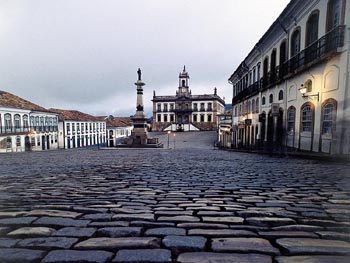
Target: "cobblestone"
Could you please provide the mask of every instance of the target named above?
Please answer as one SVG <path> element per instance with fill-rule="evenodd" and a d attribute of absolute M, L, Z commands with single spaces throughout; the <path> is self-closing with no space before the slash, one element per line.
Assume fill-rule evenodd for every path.
<path fill-rule="evenodd" d="M 177 133 L 177 149 L 145 150 L 122 150 L 98 151 L 92 148 L 64 151 L 54 151 L 1 155 L 0 196 L 0 262 L 155 262 L 207 262 L 280 263 L 299 262 L 304 263 L 345 262 L 350 253 L 350 165 L 325 163 L 318 161 L 273 157 L 212 150 L 215 133 L 187 133 Z M 201 138 L 201 143 L 186 138 L 197 136 Z"/>

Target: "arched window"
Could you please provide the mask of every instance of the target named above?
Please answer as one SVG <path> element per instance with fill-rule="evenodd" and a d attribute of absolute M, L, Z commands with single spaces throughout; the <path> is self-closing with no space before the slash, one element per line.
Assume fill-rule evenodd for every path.
<path fill-rule="evenodd" d="M 185 80 L 182 80 L 182 87 L 185 87 Z"/>
<path fill-rule="evenodd" d="M 14 123 L 15 129 L 20 129 L 20 116 L 21 115 L 17 114 L 15 115 L 14 116 Z"/>
<path fill-rule="evenodd" d="M 257 66 L 257 81 L 260 81 L 261 75 L 260 71 L 261 69 L 261 63 L 258 63 Z"/>
<path fill-rule="evenodd" d="M 269 63 L 268 58 L 267 56 L 264 60 L 263 65 L 263 78 L 266 79 L 267 79 L 268 71 L 268 65 Z"/>
<path fill-rule="evenodd" d="M 286 40 L 285 40 L 281 43 L 280 48 L 280 52 L 279 56 L 280 54 L 279 61 L 280 65 L 282 65 L 285 61 L 286 63 L 287 57 L 287 51 Z"/>
<path fill-rule="evenodd" d="M 270 94 L 269 97 L 269 103 L 273 103 L 273 94 Z"/>
<path fill-rule="evenodd" d="M 275 70 L 276 66 L 276 49 L 273 49 L 272 53 L 271 54 L 271 61 L 270 70 L 273 72 Z"/>
<path fill-rule="evenodd" d="M 308 19 L 306 27 L 306 36 L 305 47 L 307 47 L 318 39 L 318 33 L 319 15 L 319 11 L 317 10 L 313 12 L 312 12 Z"/>
<path fill-rule="evenodd" d="M 291 53 L 291 57 L 293 57 L 299 53 L 300 51 L 300 30 L 298 29 L 296 29 L 293 33 L 291 37 Z"/>
<path fill-rule="evenodd" d="M 312 82 L 310 79 L 306 81 L 304 85 L 306 89 L 306 92 L 312 92 Z"/>
<path fill-rule="evenodd" d="M 11 117 L 11 114 L 6 114 L 4 115 L 5 125 L 5 129 L 8 133 L 11 129 L 12 127 Z"/>
<path fill-rule="evenodd" d="M 259 111 L 259 98 L 257 98 L 256 101 L 256 113 L 260 112 Z"/>
<path fill-rule="evenodd" d="M 287 112 L 287 132 L 292 133 L 294 133 L 295 129 L 295 115 L 296 111 L 295 107 L 291 106 L 291 108 L 290 106 Z"/>
<path fill-rule="evenodd" d="M 342 24 L 342 10 L 343 0 L 330 0 L 328 1 L 327 12 L 327 17 L 326 28 L 326 32 L 328 32 L 340 25 Z"/>
<path fill-rule="evenodd" d="M 264 95 L 262 98 L 262 105 L 265 105 L 266 103 L 266 99 Z"/>
<path fill-rule="evenodd" d="M 28 119 L 28 115 L 23 115 L 23 127 L 26 129 L 28 129 L 29 125 Z"/>
<path fill-rule="evenodd" d="M 256 103 L 254 98 L 252 101 L 252 112 L 255 113 L 256 111 Z"/>
<path fill-rule="evenodd" d="M 301 131 L 304 132 L 312 132 L 313 130 L 313 107 L 311 103 L 307 103 L 303 105 L 301 109 Z"/>
<path fill-rule="evenodd" d="M 283 100 L 283 94 L 284 96 L 283 90 L 280 90 L 278 96 L 278 100 L 281 100 L 279 101 Z"/>
<path fill-rule="evenodd" d="M 321 118 L 322 124 L 322 134 L 326 134 L 331 135 L 335 129 L 336 114 L 336 110 L 337 102 L 333 99 L 329 99 L 325 101 L 322 106 L 322 120 Z"/>

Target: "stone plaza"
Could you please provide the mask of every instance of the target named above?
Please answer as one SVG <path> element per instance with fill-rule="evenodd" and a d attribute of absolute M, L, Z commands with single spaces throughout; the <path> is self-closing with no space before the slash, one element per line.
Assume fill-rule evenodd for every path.
<path fill-rule="evenodd" d="M 196 262 L 200 263 L 219 262 L 250 263 L 331 262 L 344 263 L 350 260 L 350 166 L 346 164 L 289 158 L 280 158 L 254 154 L 221 151 L 214 149 L 215 132 L 165 134 L 160 137 L 165 149 L 124 149 L 102 150 L 91 148 L 0 155 L 0 262 L 40 262 L 47 263 L 70 262 Z"/>

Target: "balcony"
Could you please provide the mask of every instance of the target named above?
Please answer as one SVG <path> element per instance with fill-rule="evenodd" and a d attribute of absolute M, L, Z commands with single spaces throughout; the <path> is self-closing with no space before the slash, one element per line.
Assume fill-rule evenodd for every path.
<path fill-rule="evenodd" d="M 190 108 L 178 109 L 180 108 L 175 108 L 174 111 L 176 113 L 180 113 L 193 112 L 193 109 L 189 107 Z"/>
<path fill-rule="evenodd" d="M 312 66 L 332 56 L 337 53 L 338 49 L 344 45 L 345 26 L 338 26 L 315 42 L 281 65 L 277 66 L 258 81 L 237 93 L 232 100 L 233 104 L 242 100 L 246 97 L 252 96 L 256 94 L 260 91 L 263 91 L 285 80 L 292 77 L 301 72 L 308 69 Z"/>
<path fill-rule="evenodd" d="M 0 134 L 6 134 L 10 135 L 11 134 L 19 134 L 28 133 L 30 130 L 28 126 L 20 126 L 14 127 L 16 126 L 10 126 L 6 127 L 0 126 Z"/>

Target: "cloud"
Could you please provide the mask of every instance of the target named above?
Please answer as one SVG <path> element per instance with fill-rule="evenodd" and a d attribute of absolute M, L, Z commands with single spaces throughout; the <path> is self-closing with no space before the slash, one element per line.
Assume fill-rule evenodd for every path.
<path fill-rule="evenodd" d="M 133 0 L 124 1 L 101 0 L 47 1 L 43 0 L 29 1 L 12 0 L 0 2 L 0 89 L 8 91 L 46 107 L 63 107 L 80 110 L 94 114 L 121 114 L 127 116 L 134 113 L 136 95 L 134 83 L 137 79 L 136 70 L 141 66 L 143 73 L 143 79 L 146 83 L 144 100 L 147 111 L 151 113 L 153 89 L 159 94 L 175 94 L 178 84 L 178 74 L 185 63 L 191 77 L 191 87 L 193 94 L 209 93 L 216 86 L 220 95 L 225 96 L 228 103 L 232 97 L 231 87 L 227 82 L 228 78 L 241 61 L 281 12 L 289 0 L 251 0 L 243 1 L 223 0 L 219 1 L 209 0 L 194 1 L 184 0 L 149 0 L 145 1 Z"/>

